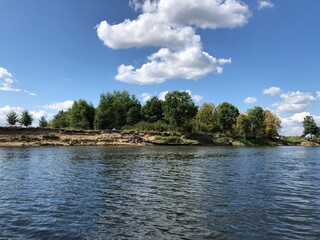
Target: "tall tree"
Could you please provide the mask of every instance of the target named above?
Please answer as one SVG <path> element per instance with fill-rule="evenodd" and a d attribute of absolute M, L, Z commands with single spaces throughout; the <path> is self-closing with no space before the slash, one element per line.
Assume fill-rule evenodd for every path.
<path fill-rule="evenodd" d="M 191 97 L 188 92 L 182 91 L 174 91 L 166 94 L 164 104 L 163 102 L 164 115 L 164 119 L 171 125 L 178 130 L 187 130 L 185 129 L 189 126 L 191 119 L 195 116 L 197 112 L 197 108 L 194 103 Z"/>
<path fill-rule="evenodd" d="M 281 127 L 281 120 L 274 114 L 270 111 L 269 110 L 265 111 L 265 126 L 264 133 L 265 131 L 265 136 L 269 138 L 273 138 L 279 135 L 279 131 Z"/>
<path fill-rule="evenodd" d="M 265 111 L 260 107 L 255 107 L 253 108 L 248 110 L 247 113 L 248 118 L 250 123 L 250 135 L 251 137 L 260 138 L 264 137 L 265 123 Z"/>
<path fill-rule="evenodd" d="M 215 122 L 215 107 L 213 103 L 204 103 L 199 109 L 196 115 L 196 117 L 194 123 L 194 129 L 198 132 L 211 132 L 214 130 Z"/>
<path fill-rule="evenodd" d="M 162 120 L 163 120 L 163 102 L 159 99 L 156 97 L 152 97 L 151 99 L 147 101 L 145 105 L 143 106 L 141 110 L 142 112 L 142 119 L 147 122 L 152 123 Z"/>
<path fill-rule="evenodd" d="M 230 131 L 236 123 L 237 119 L 238 115 L 239 117 L 239 112 L 238 108 L 231 104 L 226 102 L 224 102 L 217 107 L 216 111 L 218 128 L 224 132 Z"/>
<path fill-rule="evenodd" d="M 60 129 L 61 128 L 65 128 L 69 127 L 68 114 L 68 112 L 61 110 L 53 117 L 53 118 L 50 123 L 51 127 Z"/>
<path fill-rule="evenodd" d="M 43 116 L 42 115 L 39 121 L 39 126 L 40 128 L 44 128 L 48 127 L 48 123 L 45 117 Z"/>
<path fill-rule="evenodd" d="M 304 119 L 303 124 L 304 132 L 303 130 L 303 135 L 305 136 L 309 134 L 312 135 L 310 136 L 317 135 L 319 133 L 319 129 L 312 116 L 306 116 Z"/>
<path fill-rule="evenodd" d="M 79 100 L 74 102 L 72 107 L 69 110 L 69 116 L 68 114 L 70 126 L 71 128 L 80 129 L 93 129 L 94 118 L 95 114 L 95 109 L 91 103 L 90 104 L 86 101 L 82 99 Z"/>
<path fill-rule="evenodd" d="M 245 138 L 247 138 L 250 134 L 249 135 L 250 129 L 250 122 L 248 117 L 247 114 L 241 113 L 237 118 L 236 127 L 236 132 L 238 136 Z"/>
<path fill-rule="evenodd" d="M 21 115 L 20 121 L 19 121 L 21 125 L 22 125 L 26 127 L 28 127 L 32 125 L 34 119 L 32 115 L 30 114 L 28 110 L 24 110 Z"/>
<path fill-rule="evenodd" d="M 6 120 L 8 125 L 12 126 L 16 125 L 19 121 L 19 119 L 17 113 L 14 111 L 9 112 L 6 116 L 7 117 Z"/>

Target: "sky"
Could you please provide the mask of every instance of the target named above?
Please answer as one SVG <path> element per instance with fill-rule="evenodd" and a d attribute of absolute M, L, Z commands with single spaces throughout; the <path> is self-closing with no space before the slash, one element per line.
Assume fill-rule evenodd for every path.
<path fill-rule="evenodd" d="M 255 106 L 259 106 L 272 111 L 282 119 L 282 135 L 300 135 L 302 131 L 302 120 L 307 115 L 311 115 L 320 126 L 320 59 L 319 0 L 241 0 L 117 0 L 79 0 L 75 1 L 55 0 L 0 0 L 0 125 L 6 126 L 6 114 L 11 111 L 20 112 L 27 108 L 38 120 L 42 115 L 49 119 L 60 110 L 69 108 L 75 100 L 85 99 L 97 107 L 101 93 L 126 90 L 135 95 L 143 103 L 153 96 L 163 98 L 168 91 L 188 91 L 198 106 L 210 101 L 216 105 L 226 101 L 234 104 L 242 113 Z"/>

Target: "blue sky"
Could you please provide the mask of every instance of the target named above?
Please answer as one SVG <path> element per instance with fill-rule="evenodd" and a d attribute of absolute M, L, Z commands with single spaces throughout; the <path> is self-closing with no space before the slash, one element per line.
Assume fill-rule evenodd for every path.
<path fill-rule="evenodd" d="M 320 125 L 320 75 L 319 71 L 320 33 L 318 26 L 320 1 L 314 0 L 303 1 L 299 0 L 268 1 L 264 0 L 228 0 L 224 2 L 213 0 L 198 1 L 192 0 L 129 1 L 81 0 L 76 1 L 52 0 L 48 1 L 36 0 L 0 0 L 1 8 L 0 26 L 0 124 L 5 126 L 5 114 L 12 110 L 19 112 L 23 109 L 29 109 L 37 119 L 42 115 L 49 118 L 60 109 L 70 106 L 73 100 L 85 99 L 97 106 L 100 93 L 116 90 L 128 90 L 142 101 L 152 95 L 161 96 L 167 91 L 178 90 L 189 90 L 199 107 L 203 102 L 212 102 L 216 105 L 224 101 L 230 102 L 238 107 L 241 113 L 257 105 L 273 111 L 282 118 L 283 134 L 300 134 L 302 117 L 312 114 Z"/>

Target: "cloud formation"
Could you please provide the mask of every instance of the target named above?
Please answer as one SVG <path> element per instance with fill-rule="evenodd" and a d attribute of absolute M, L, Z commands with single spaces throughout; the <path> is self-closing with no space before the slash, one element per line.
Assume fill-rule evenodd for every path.
<path fill-rule="evenodd" d="M 230 58 L 216 58 L 204 51 L 202 46 L 201 37 L 195 33 L 195 28 L 209 29 L 241 27 L 247 23 L 250 17 L 250 12 L 248 6 L 238 0 L 228 0 L 224 1 L 216 0 L 205 0 L 201 1 L 195 0 L 157 0 L 159 1 L 145 0 L 141 1 L 133 0 L 129 4 L 141 13 L 135 20 L 126 20 L 122 23 L 111 25 L 106 21 L 102 21 L 97 27 L 97 33 L 99 38 L 103 41 L 106 46 L 115 49 L 139 48 L 152 46 L 161 48 L 156 52 L 148 57 L 148 62 L 137 68 L 131 65 L 122 65 L 118 67 L 117 80 L 130 83 L 145 84 L 161 83 L 170 79 L 191 79 L 196 80 L 205 76 L 212 72 L 222 73 L 224 65 L 232 62 Z"/>
<path fill-rule="evenodd" d="M 64 102 L 55 102 L 51 104 L 42 106 L 43 109 L 52 110 L 66 110 L 73 106 L 74 101 L 70 100 L 68 100 Z"/>
<path fill-rule="evenodd" d="M 271 87 L 263 90 L 263 94 L 273 96 L 279 95 L 281 93 L 281 89 L 278 87 Z"/>
<path fill-rule="evenodd" d="M 36 93 L 31 92 L 27 90 L 23 90 L 18 88 L 14 88 L 12 85 L 17 81 L 15 79 L 14 81 L 12 74 L 6 69 L 2 67 L 0 67 L 0 91 L 18 92 L 24 92 L 32 96 L 36 96 Z"/>
<path fill-rule="evenodd" d="M 244 99 L 244 102 L 248 104 L 253 104 L 257 102 L 257 98 L 255 97 L 246 97 L 248 98 Z"/>
<path fill-rule="evenodd" d="M 299 91 L 295 92 L 290 92 L 281 94 L 280 96 L 283 100 L 272 105 L 277 108 L 277 110 L 281 112 L 294 113 L 302 112 L 308 110 L 312 103 L 312 102 L 316 100 L 316 98 L 310 93 L 302 92 Z"/>
<path fill-rule="evenodd" d="M 269 0 L 259 0 L 258 3 L 258 9 L 260 10 L 264 9 L 268 9 L 274 7 L 274 4 Z"/>

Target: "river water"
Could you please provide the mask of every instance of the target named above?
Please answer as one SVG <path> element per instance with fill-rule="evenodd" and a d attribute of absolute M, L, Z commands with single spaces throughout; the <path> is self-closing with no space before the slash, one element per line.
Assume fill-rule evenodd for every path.
<path fill-rule="evenodd" d="M 38 148 L 0 148 L 0 239 L 320 239 L 320 148 L 288 147 L 258 148 L 183 147 L 42 147 Z"/>

